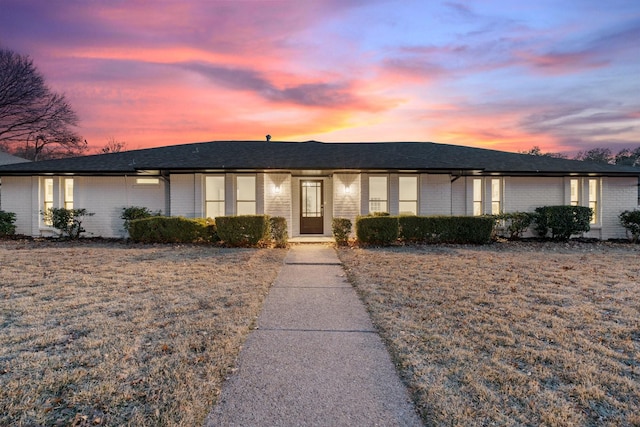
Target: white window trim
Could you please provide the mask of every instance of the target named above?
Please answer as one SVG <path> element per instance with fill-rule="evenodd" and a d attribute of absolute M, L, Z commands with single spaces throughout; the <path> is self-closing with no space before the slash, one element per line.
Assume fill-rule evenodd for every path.
<path fill-rule="evenodd" d="M 400 215 L 400 204 L 404 202 L 407 203 L 415 203 L 415 211 L 413 215 L 420 215 L 420 180 L 418 175 L 400 175 L 398 178 L 398 211 Z M 403 178 L 411 178 L 415 179 L 415 184 L 416 190 L 415 199 L 402 199 L 400 195 L 401 193 L 401 187 L 400 183 Z"/>
<path fill-rule="evenodd" d="M 202 192 L 203 206 L 203 216 L 206 217 L 208 216 L 207 211 L 207 202 L 222 202 L 222 216 L 226 215 L 226 207 L 228 195 L 227 196 L 226 175 L 222 174 L 213 174 L 211 175 L 204 175 L 203 180 L 204 191 Z M 222 199 L 207 199 L 207 178 L 222 178 L 223 182 L 223 186 L 222 188 L 224 193 Z"/>
<path fill-rule="evenodd" d="M 238 209 L 239 203 L 253 203 L 253 215 L 257 214 L 257 210 L 258 208 L 257 204 L 258 192 L 258 179 L 256 174 L 251 174 L 247 175 L 237 175 L 235 178 L 235 201 L 234 206 L 236 215 L 246 215 L 244 214 L 240 214 Z M 238 179 L 242 178 L 253 178 L 254 192 L 253 199 L 240 199 L 239 194 L 240 189 L 238 183 Z"/>

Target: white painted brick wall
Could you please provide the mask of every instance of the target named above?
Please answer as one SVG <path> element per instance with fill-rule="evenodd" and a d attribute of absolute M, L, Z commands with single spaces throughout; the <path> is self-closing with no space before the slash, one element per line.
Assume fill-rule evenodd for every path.
<path fill-rule="evenodd" d="M 352 224 L 352 234 L 355 230 L 355 222 L 356 218 L 361 212 L 361 175 L 357 174 L 337 173 L 333 175 L 334 187 L 334 200 L 333 217 L 340 218 L 347 218 L 351 220 Z M 345 187 L 349 187 L 349 192 L 345 193 Z"/>
<path fill-rule="evenodd" d="M 600 221 L 602 226 L 599 238 L 603 239 L 622 238 L 626 238 L 626 230 L 620 224 L 619 219 L 619 215 L 622 211 L 637 209 L 638 182 L 637 178 L 625 178 L 603 177 L 601 183 L 601 216 Z"/>
<path fill-rule="evenodd" d="M 442 174 L 422 174 L 420 180 L 421 184 L 420 207 L 420 215 L 450 215 L 452 210 L 452 205 L 451 201 L 452 191 L 451 176 Z"/>
<path fill-rule="evenodd" d="M 271 216 L 277 216 L 284 217 L 287 222 L 288 235 L 292 237 L 292 183 L 291 174 L 287 173 L 265 173 L 264 178 L 263 194 L 264 202 L 264 213 Z M 279 193 L 275 190 L 279 187 Z"/>
<path fill-rule="evenodd" d="M 196 185 L 196 178 L 195 174 L 172 174 L 170 177 L 170 183 L 171 187 L 170 192 L 170 205 L 171 215 L 178 216 L 183 216 L 189 218 L 202 217 L 204 213 L 196 209 L 195 193 Z"/>
<path fill-rule="evenodd" d="M 503 190 L 504 196 L 504 212 L 510 212 L 519 211 L 532 212 L 537 207 L 551 205 L 561 205 L 565 204 L 565 180 L 561 177 L 508 177 L 505 181 Z"/>
<path fill-rule="evenodd" d="M 123 237 L 127 234 L 123 228 L 123 221 L 120 217 L 123 208 L 131 206 L 145 207 L 154 212 L 160 210 L 165 213 L 167 204 L 165 200 L 165 182 L 161 179 L 158 185 L 137 185 L 135 177 L 75 177 L 74 178 L 74 208 L 85 208 L 96 215 L 84 218 L 83 227 L 87 230 L 84 236 L 119 237 Z"/>
<path fill-rule="evenodd" d="M 6 177 L 2 177 L 2 210 L 16 214 L 16 233 L 30 236 L 38 234 L 34 232 L 33 225 L 33 218 L 39 216 L 39 208 L 37 204 L 37 198 L 35 207 L 32 202 L 32 177 L 19 177 L 10 176 Z M 33 178 L 36 184 L 36 190 L 34 190 L 37 197 L 37 178 Z"/>

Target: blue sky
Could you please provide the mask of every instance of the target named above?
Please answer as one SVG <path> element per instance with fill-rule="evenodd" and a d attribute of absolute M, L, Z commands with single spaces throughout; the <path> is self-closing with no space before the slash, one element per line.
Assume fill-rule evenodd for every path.
<path fill-rule="evenodd" d="M 321 0 L 317 1 L 242 0 L 234 1 L 91 1 L 1 0 L 0 46 L 30 55 L 53 89 L 65 93 L 82 120 L 78 131 L 95 147 L 104 146 L 110 138 L 126 142 L 130 148 L 224 139 L 263 139 L 268 132 L 277 140 L 368 141 L 430 141 L 516 151 L 539 146 L 545 151 L 575 152 L 596 147 L 633 148 L 640 146 L 640 1 L 472 1 L 462 2 Z"/>

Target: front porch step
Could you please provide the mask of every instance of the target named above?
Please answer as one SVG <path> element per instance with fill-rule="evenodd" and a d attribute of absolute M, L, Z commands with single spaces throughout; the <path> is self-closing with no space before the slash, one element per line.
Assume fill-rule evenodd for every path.
<path fill-rule="evenodd" d="M 304 244 L 308 243 L 312 244 L 315 243 L 335 243 L 334 237 L 322 236 L 298 236 L 294 237 L 288 238 L 288 242 L 297 244 L 301 243 Z"/>

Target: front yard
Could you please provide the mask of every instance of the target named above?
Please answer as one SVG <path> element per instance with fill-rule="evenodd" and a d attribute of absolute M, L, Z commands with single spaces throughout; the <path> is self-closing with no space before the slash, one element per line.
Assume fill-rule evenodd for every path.
<path fill-rule="evenodd" d="M 175 425 L 200 426 L 213 405 L 225 377 L 229 372 L 242 343 L 259 312 L 263 299 L 281 266 L 286 251 L 227 249 L 188 245 L 130 246 L 121 243 L 0 241 L 0 425 L 32 426 L 37 425 L 129 425 L 142 426 Z"/>
<path fill-rule="evenodd" d="M 363 298 L 417 404 L 426 425 L 563 425 L 567 426 L 640 425 L 640 245 L 567 243 L 503 243 L 484 246 L 442 245 L 372 249 L 339 249 L 339 254 L 351 279 Z M 285 250 L 225 249 L 193 245 L 129 245 L 119 242 L 0 241 L 0 425 L 185 425 L 201 425 L 213 404 L 242 344 L 283 261 Z"/>
<path fill-rule="evenodd" d="M 427 246 L 415 248 L 341 249 L 339 253 L 350 278 L 367 304 L 373 319 L 387 343 L 427 425 L 453 425 L 476 426 L 499 425 L 623 426 L 640 425 L 640 245 L 591 244 L 573 243 L 503 243 L 486 246 Z"/>

